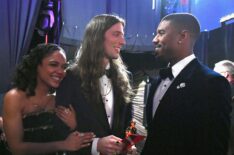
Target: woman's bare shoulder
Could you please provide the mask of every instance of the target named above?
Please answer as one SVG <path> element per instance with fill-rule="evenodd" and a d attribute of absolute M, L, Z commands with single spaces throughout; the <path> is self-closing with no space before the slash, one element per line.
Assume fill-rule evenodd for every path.
<path fill-rule="evenodd" d="M 10 90 L 4 95 L 4 106 L 7 105 L 13 105 L 11 104 L 16 105 L 14 104 L 18 105 L 19 102 L 21 102 L 26 99 L 26 93 L 23 91 L 16 88 L 14 88 Z"/>

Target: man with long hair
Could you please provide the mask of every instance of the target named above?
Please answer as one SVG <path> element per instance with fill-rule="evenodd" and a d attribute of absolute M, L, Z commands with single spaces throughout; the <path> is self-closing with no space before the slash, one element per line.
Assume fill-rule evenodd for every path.
<path fill-rule="evenodd" d="M 82 132 L 93 131 L 96 136 L 91 146 L 87 149 L 83 149 L 77 153 L 80 154 L 117 154 L 122 152 L 124 145 L 121 141 L 125 134 L 125 131 L 132 117 L 130 100 L 131 96 L 131 89 L 127 70 L 120 56 L 121 47 L 125 44 L 124 33 L 124 29 L 125 23 L 123 19 L 114 15 L 103 14 L 93 17 L 86 27 L 85 33 L 80 50 L 79 51 L 76 64 L 71 67 L 67 72 L 67 76 L 66 76 L 57 92 L 56 101 L 57 104 L 62 105 L 72 104 L 75 109 L 77 118 L 77 130 Z"/>

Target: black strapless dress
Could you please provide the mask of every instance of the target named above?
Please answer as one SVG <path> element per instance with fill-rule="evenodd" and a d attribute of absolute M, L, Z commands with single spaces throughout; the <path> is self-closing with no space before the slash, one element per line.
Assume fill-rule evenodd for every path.
<path fill-rule="evenodd" d="M 42 112 L 31 113 L 24 116 L 23 119 L 24 137 L 24 141 L 27 142 L 48 142 L 55 141 L 59 139 L 59 137 L 57 137 L 54 126 L 54 121 L 56 116 L 54 111 L 40 111 Z"/>
<path fill-rule="evenodd" d="M 24 140 L 23 138 L 24 142 L 36 142 L 40 143 L 57 141 L 63 139 L 57 131 L 56 128 L 57 128 L 55 125 L 55 119 L 58 119 L 54 111 L 52 110 L 50 111 L 44 111 L 27 114 L 28 115 L 23 116 Z M 0 155 L 11 155 L 11 154 L 7 145 L 7 143 L 4 138 L 0 138 Z M 62 152 L 54 152 L 56 153 L 51 153 L 39 154 L 42 155 L 61 155 L 64 153 Z M 4 132 L 0 133 L 0 134 L 4 134 L 2 133 Z M 36 152 L 34 153 L 38 155 Z"/>
<path fill-rule="evenodd" d="M 27 142 L 39 142 L 37 143 L 50 142 L 57 141 L 62 139 L 62 137 L 60 137 L 56 131 L 55 124 L 55 122 L 54 122 L 57 117 L 54 111 L 50 110 L 52 111 L 44 111 L 33 113 L 28 114 L 23 117 L 24 138 L 24 141 Z M 45 155 L 56 155 L 61 153 L 56 152 L 58 153 L 52 153 L 42 154 Z"/>
<path fill-rule="evenodd" d="M 61 121 L 56 115 L 54 111 L 50 110 L 51 111 L 43 111 L 31 113 L 28 114 L 23 116 L 23 120 L 24 136 L 23 141 L 26 142 L 34 142 L 41 143 L 57 141 L 61 140 L 65 138 L 63 135 L 63 138 L 59 132 L 58 132 L 57 128 L 61 127 L 60 126 L 56 126 L 58 120 Z M 0 155 L 12 155 L 7 145 L 7 143 L 4 138 L 0 138 Z M 53 153 L 49 153 L 39 154 L 42 155 L 63 155 L 67 153 L 63 152 L 55 152 Z M 3 132 L 0 131 L 0 136 L 4 135 Z M 64 127 L 66 127 L 67 129 L 67 127 L 64 123 Z M 35 154 L 37 154 L 38 155 L 36 151 Z"/>

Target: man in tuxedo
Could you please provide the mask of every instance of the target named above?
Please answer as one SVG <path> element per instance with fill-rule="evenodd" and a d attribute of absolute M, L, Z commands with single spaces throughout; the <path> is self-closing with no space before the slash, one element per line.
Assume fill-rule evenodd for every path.
<path fill-rule="evenodd" d="M 228 60 L 223 60 L 216 63 L 215 62 L 214 71 L 215 71 L 219 73 L 227 79 L 231 87 L 232 95 L 232 102 L 231 107 L 232 105 L 231 122 L 231 128 L 230 132 L 231 136 L 230 137 L 229 144 L 228 155 L 234 155 L 234 63 L 232 61 Z"/>
<path fill-rule="evenodd" d="M 155 47 L 155 53 L 156 57 L 164 59 L 169 63 L 167 68 L 159 70 L 160 76 L 152 83 L 149 94 L 146 110 L 147 114 L 148 134 L 144 147 L 142 151 L 142 155 L 149 155 L 153 154 L 158 155 L 226 155 L 228 145 L 230 121 L 229 115 L 231 111 L 230 102 L 231 104 L 231 91 L 227 80 L 223 77 L 199 62 L 193 53 L 193 47 L 200 33 L 200 28 L 198 20 L 192 15 L 187 13 L 175 13 L 165 16 L 161 21 L 157 29 L 157 34 L 153 40 Z"/>
<path fill-rule="evenodd" d="M 130 100 L 131 96 L 131 89 L 127 70 L 121 59 L 120 54 L 121 47 L 125 44 L 124 33 L 124 27 L 125 23 L 123 19 L 117 16 L 112 15 L 102 14 L 94 17 L 87 25 L 81 47 L 79 51 L 76 64 L 69 69 L 68 68 L 67 74 L 56 93 L 56 104 L 67 106 L 71 104 L 74 108 L 76 112 L 77 124 L 77 130 L 80 132 L 92 132 L 96 135 L 90 147 L 82 149 L 75 154 L 78 155 L 91 155 L 100 154 L 104 155 L 111 154 L 118 154 L 123 151 L 124 145 L 121 141 L 125 136 L 125 131 L 130 123 L 132 116 Z"/>

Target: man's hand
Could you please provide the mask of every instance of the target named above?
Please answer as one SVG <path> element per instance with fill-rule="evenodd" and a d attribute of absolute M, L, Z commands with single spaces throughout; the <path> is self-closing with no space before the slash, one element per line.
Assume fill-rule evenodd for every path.
<path fill-rule="evenodd" d="M 101 153 L 102 154 L 108 155 L 119 154 L 123 151 L 124 145 L 121 141 L 122 141 L 122 139 L 117 137 L 113 135 L 109 135 L 111 136 L 104 137 L 99 139 L 97 145 L 97 151 Z"/>

